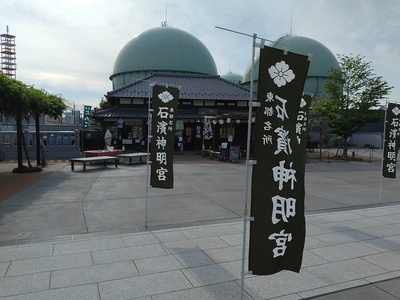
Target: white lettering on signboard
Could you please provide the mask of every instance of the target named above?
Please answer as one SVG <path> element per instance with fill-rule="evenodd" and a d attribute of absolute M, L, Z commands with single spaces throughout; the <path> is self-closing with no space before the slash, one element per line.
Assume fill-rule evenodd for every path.
<path fill-rule="evenodd" d="M 272 144 L 275 136 L 276 138 L 276 148 L 274 155 L 282 153 L 288 156 L 292 153 L 290 134 L 289 130 L 285 129 L 284 125 L 274 128 L 269 120 L 264 122 L 264 131 L 272 131 L 277 135 L 263 134 L 263 145 Z M 289 218 L 296 216 L 296 199 L 290 197 L 286 198 L 279 195 L 272 196 L 272 213 L 271 220 L 274 225 L 281 221 L 287 223 Z M 296 170 L 292 168 L 293 164 L 291 161 L 288 168 L 285 167 L 285 160 L 281 160 L 278 166 L 272 167 L 273 177 L 274 181 L 278 184 L 278 189 L 282 191 L 285 183 L 289 183 L 292 191 L 294 188 L 295 182 L 297 182 L 296 175 Z M 286 62 L 282 60 L 283 61 L 277 62 L 268 69 L 269 74 L 275 84 L 279 87 L 284 86 L 292 81 L 296 77 L 294 73 Z M 276 246 L 273 250 L 273 258 L 284 256 L 287 247 L 286 244 L 292 240 L 292 233 L 285 233 L 285 228 L 279 232 L 271 234 L 267 239 L 275 241 Z M 286 108 L 287 100 L 268 91 L 265 102 L 275 103 L 276 117 L 279 121 L 284 121 L 289 118 Z M 300 143 L 300 136 L 305 127 L 306 115 L 301 113 L 297 115 L 296 134 L 298 142 Z M 273 117 L 273 107 L 265 107 L 264 114 L 267 118 Z M 305 105 L 304 99 L 300 106 Z"/>
<path fill-rule="evenodd" d="M 282 151 L 286 153 L 287 155 L 292 153 L 292 150 L 290 144 L 289 131 L 284 130 L 283 126 L 277 128 L 273 131 L 278 134 L 277 143 L 277 150 L 273 153 L 276 155 Z"/>
<path fill-rule="evenodd" d="M 290 217 L 294 217 L 296 214 L 296 199 L 292 198 L 285 198 L 277 195 L 277 196 L 272 197 L 273 208 L 272 217 L 272 222 L 274 225 L 278 223 L 280 221 L 288 222 L 288 218 Z"/>
<path fill-rule="evenodd" d="M 277 248 L 276 246 L 273 250 L 273 258 L 275 258 L 279 256 L 284 256 L 286 249 L 287 248 L 286 243 L 291 241 L 292 239 L 292 234 L 290 233 L 285 233 L 285 231 L 284 229 L 279 232 L 281 233 L 274 233 L 269 236 L 269 240 L 275 240 Z"/>
<path fill-rule="evenodd" d="M 280 191 L 281 190 L 283 189 L 283 183 L 287 183 L 287 182 L 291 181 L 291 190 L 295 189 L 294 188 L 294 182 L 296 182 L 297 181 L 295 176 L 296 172 L 297 171 L 291 168 L 293 164 L 291 161 L 289 170 L 284 167 L 285 161 L 283 160 L 279 162 L 279 166 L 273 167 L 272 172 L 273 170 L 273 177 L 276 183 L 277 181 L 279 185 L 278 187 Z"/>
<path fill-rule="evenodd" d="M 160 167 L 162 168 L 160 168 L 156 170 L 157 176 L 159 181 L 165 181 L 166 179 L 166 174 L 168 171 L 167 169 Z"/>

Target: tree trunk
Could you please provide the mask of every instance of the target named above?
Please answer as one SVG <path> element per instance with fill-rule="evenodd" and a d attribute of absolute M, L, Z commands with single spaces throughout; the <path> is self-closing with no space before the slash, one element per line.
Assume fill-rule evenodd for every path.
<path fill-rule="evenodd" d="M 28 163 L 29 168 L 32 168 L 31 161 L 30 163 L 30 158 L 26 143 L 25 136 L 26 135 L 22 134 L 22 140 L 21 138 L 23 148 L 25 153 L 26 158 Z"/>
<path fill-rule="evenodd" d="M 18 168 L 22 168 L 23 167 L 22 150 L 22 140 L 23 136 L 22 127 L 22 118 L 20 114 L 17 114 L 15 120 L 16 118 L 17 134 L 17 152 L 18 164 Z"/>
<path fill-rule="evenodd" d="M 36 135 L 35 139 L 36 149 L 36 156 L 37 166 L 40 166 L 41 164 L 41 150 L 40 133 L 40 123 L 39 125 L 40 119 L 40 115 L 36 115 L 35 118 Z"/>
<path fill-rule="evenodd" d="M 343 157 L 345 158 L 349 157 L 347 155 L 347 147 L 348 149 L 347 144 L 347 140 L 348 136 L 346 135 L 347 136 L 343 136 Z"/>

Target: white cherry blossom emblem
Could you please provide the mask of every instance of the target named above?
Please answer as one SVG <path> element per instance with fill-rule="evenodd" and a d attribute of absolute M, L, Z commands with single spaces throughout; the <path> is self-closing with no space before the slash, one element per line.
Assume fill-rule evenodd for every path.
<path fill-rule="evenodd" d="M 173 100 L 175 98 L 167 91 L 163 91 L 165 92 L 160 93 L 158 96 L 161 101 L 165 103 L 167 103 Z"/>
<path fill-rule="evenodd" d="M 392 111 L 396 116 L 400 114 L 400 110 L 399 107 L 396 106 Z"/>
<path fill-rule="evenodd" d="M 303 99 L 305 98 L 301 98 L 300 107 L 301 108 L 305 107 L 307 104 L 307 102 Z"/>
<path fill-rule="evenodd" d="M 284 86 L 295 78 L 295 74 L 293 72 L 289 67 L 290 66 L 284 62 L 286 61 L 276 62 L 275 67 L 274 65 L 269 68 L 268 71 L 275 84 L 279 87 Z"/>

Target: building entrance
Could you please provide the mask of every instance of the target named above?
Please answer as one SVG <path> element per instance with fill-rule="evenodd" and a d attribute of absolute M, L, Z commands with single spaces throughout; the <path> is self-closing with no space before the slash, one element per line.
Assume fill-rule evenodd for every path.
<path fill-rule="evenodd" d="M 184 125 L 184 149 L 187 150 L 201 150 L 202 148 L 202 123 L 198 122 L 186 122 Z"/>

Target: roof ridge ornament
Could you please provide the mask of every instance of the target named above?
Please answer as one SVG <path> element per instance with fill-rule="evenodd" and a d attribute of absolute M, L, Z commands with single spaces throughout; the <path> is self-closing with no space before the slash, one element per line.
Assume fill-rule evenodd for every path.
<path fill-rule="evenodd" d="M 165 21 L 161 22 L 161 26 L 164 27 L 168 27 L 167 18 L 167 4 L 166 2 L 165 17 Z"/>

